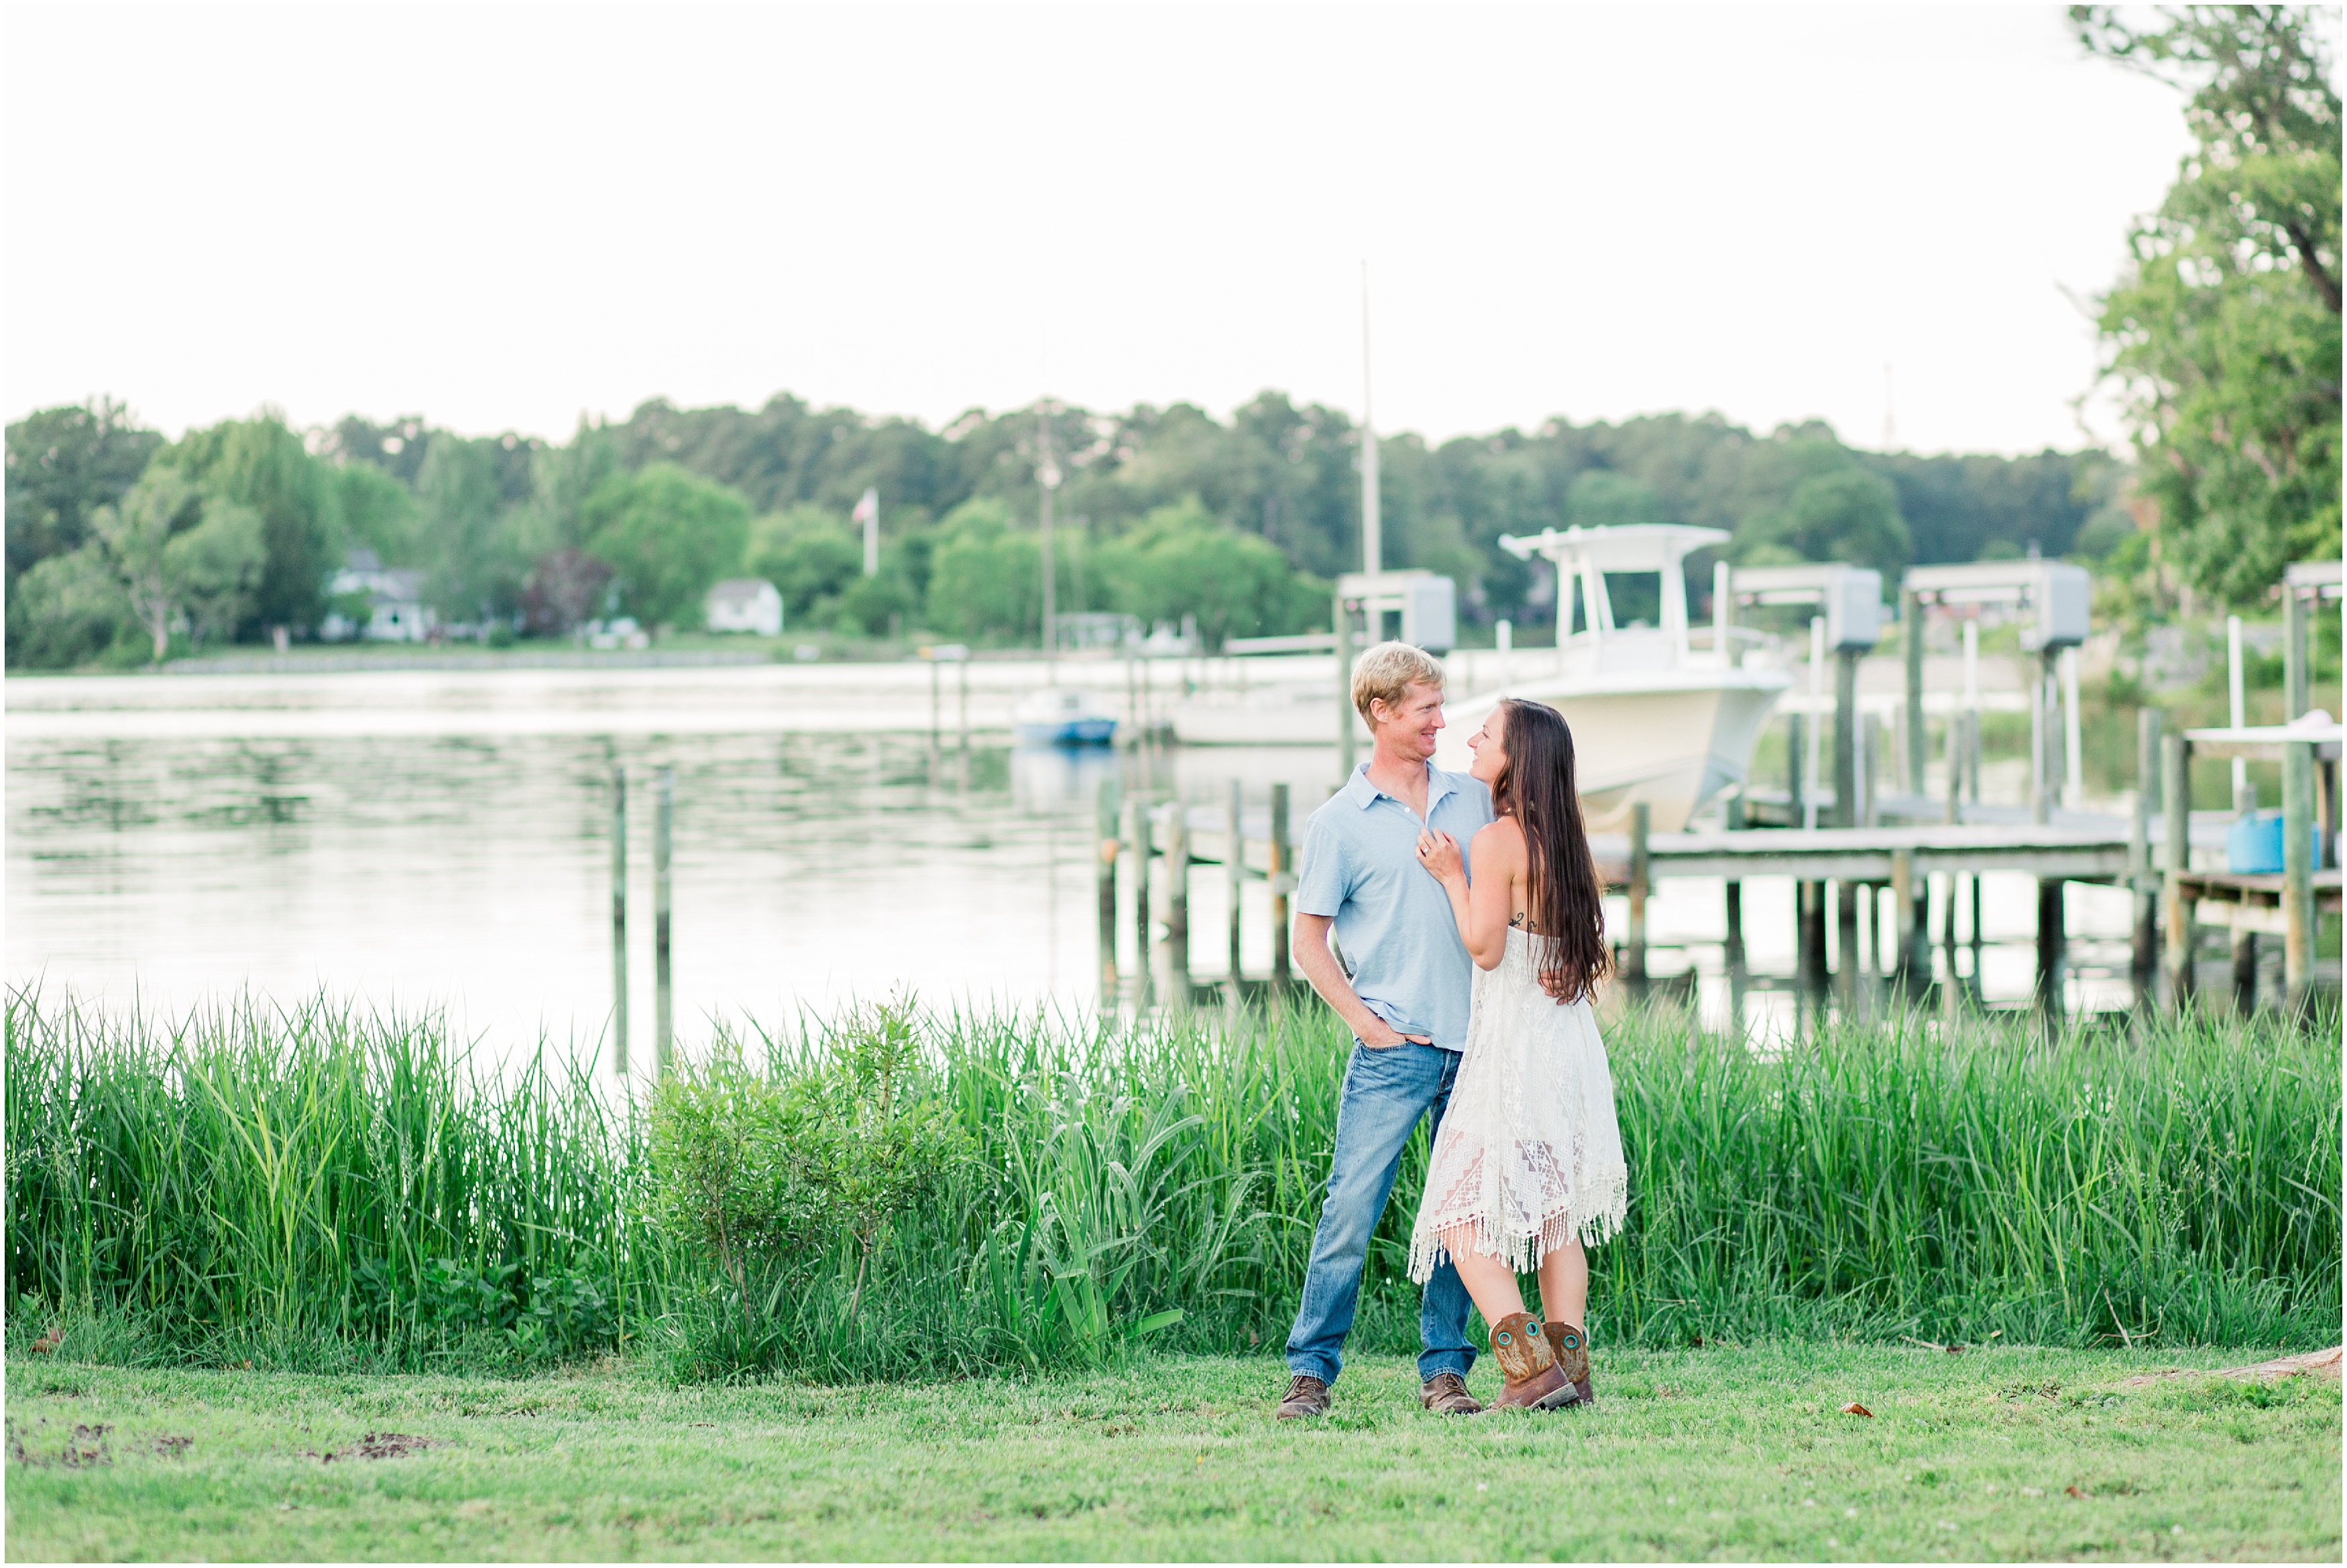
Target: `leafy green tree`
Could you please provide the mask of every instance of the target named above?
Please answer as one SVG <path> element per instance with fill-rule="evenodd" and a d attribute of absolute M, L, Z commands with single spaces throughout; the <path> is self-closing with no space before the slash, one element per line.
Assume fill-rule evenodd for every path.
<path fill-rule="evenodd" d="M 100 508 L 91 518 L 92 531 L 120 587 L 122 599 L 150 642 L 153 662 L 159 664 L 167 655 L 171 630 L 183 621 L 193 641 L 228 636 L 249 611 L 267 561 L 261 518 L 253 508 L 207 495 L 176 468 L 159 463 L 114 506 Z"/>
<path fill-rule="evenodd" d="M 2157 504 L 2161 553 L 2195 587 L 2227 603 L 2259 599 L 2291 560 L 2340 553 L 2342 109 L 2316 8 L 2192 5 L 2161 10 L 2148 25 L 2124 7 L 2078 6 L 2071 14 L 2086 49 L 2187 90 L 2186 121 L 2196 141 L 2159 209 L 2139 220 L 2129 236 L 2130 262 L 2100 305 L 2108 376 L 2120 385 L 2140 463 L 2139 490 Z"/>
<path fill-rule="evenodd" d="M 202 486 L 208 496 L 249 507 L 260 515 L 265 555 L 260 583 L 252 596 L 250 621 L 260 626 L 310 627 L 323 618 L 324 584 L 339 553 L 340 525 L 334 512 L 333 469 L 308 453 L 302 438 L 272 413 L 244 421 L 229 421 L 189 434 L 158 456 Z"/>
<path fill-rule="evenodd" d="M 159 463 L 132 486 L 116 505 L 98 508 L 89 523 L 119 584 L 131 614 L 151 639 L 153 662 L 159 665 L 167 656 L 170 629 L 184 607 L 184 585 L 179 562 L 170 550 L 174 534 L 195 525 L 204 503 L 201 489 L 174 467 Z"/>
<path fill-rule="evenodd" d="M 15 579 L 6 618 L 7 660 L 11 667 L 68 668 L 99 658 L 128 637 L 132 661 L 139 656 L 139 633 L 123 596 L 121 583 L 106 556 L 103 545 L 94 539 L 75 551 L 48 556 Z"/>
<path fill-rule="evenodd" d="M 1040 640 L 1041 555 L 1037 534 L 1013 528 L 1008 505 L 989 496 L 966 502 L 943 518 L 930 558 L 928 617 L 939 630 L 971 636 Z"/>
<path fill-rule="evenodd" d="M 115 504 L 139 477 L 164 440 L 159 433 L 138 428 L 123 404 L 103 397 L 88 407 L 69 406 L 42 410 L 5 427 L 5 561 L 9 582 L 45 558 L 77 550 L 88 539 L 88 520 L 97 508 Z"/>
<path fill-rule="evenodd" d="M 528 559 L 510 547 L 502 527 L 506 496 L 502 479 L 503 453 L 497 441 L 466 439 L 443 433 L 433 437 L 418 472 L 416 485 L 428 555 L 429 592 L 437 613 L 446 620 L 462 624 L 485 624 L 518 601 Z"/>
<path fill-rule="evenodd" d="M 569 445 L 535 451 L 530 461 L 531 494 L 527 535 L 535 553 L 579 550 L 585 545 L 586 530 L 583 513 L 589 496 L 623 467 L 620 439 L 606 426 L 589 423 L 583 416 Z"/>
<path fill-rule="evenodd" d="M 1138 528 L 1102 547 L 1097 569 L 1120 607 L 1147 622 L 1178 622 L 1192 615 L 1209 647 L 1219 647 L 1226 638 L 1295 631 L 1326 618 L 1325 588 L 1299 582 L 1282 553 L 1266 540 L 1221 524 L 1194 496 L 1152 512 Z"/>
<path fill-rule="evenodd" d="M 892 625 L 911 611 L 917 602 L 908 585 L 900 575 L 885 569 L 871 577 L 859 575 L 852 579 L 837 600 L 837 624 L 844 629 L 859 630 L 868 636 L 878 636 L 891 632 Z"/>
<path fill-rule="evenodd" d="M 784 600 L 787 624 L 814 624 L 861 576 L 862 545 L 842 516 L 820 507 L 802 504 L 753 522 L 744 563 L 748 575 L 773 582 Z"/>
<path fill-rule="evenodd" d="M 423 563 L 426 547 L 423 514 L 409 488 L 384 470 L 367 463 L 351 462 L 330 470 L 334 511 L 340 519 L 344 545 L 371 548 L 385 565 L 417 565 Z"/>
<path fill-rule="evenodd" d="M 1635 478 L 1611 470 L 1594 469 L 1584 471 L 1573 481 L 1565 499 L 1564 522 L 1571 527 L 1604 527 L 1657 524 L 1670 521 L 1660 497 L 1651 486 Z"/>
<path fill-rule="evenodd" d="M 191 642 L 201 644 L 215 637 L 225 641 L 250 613 L 265 568 L 266 550 L 261 516 L 251 508 L 231 502 L 208 500 L 197 526 L 173 537 L 166 547 L 167 565 L 178 585 Z"/>
<path fill-rule="evenodd" d="M 626 609 L 646 626 L 697 626 L 707 589 L 742 562 L 749 535 L 749 506 L 736 492 L 697 477 L 671 463 L 654 463 L 630 474 L 614 474 L 599 486 L 582 507 L 588 551 L 615 569 Z"/>
<path fill-rule="evenodd" d="M 1850 467 L 1809 476 L 1797 485 L 1784 505 L 1761 512 L 1748 522 L 1737 541 L 1750 552 L 1774 545 L 1795 558 L 1811 561 L 1835 561 L 1872 567 L 1888 576 L 1896 574 L 1908 559 L 1911 542 L 1898 508 L 1896 487 L 1881 475 L 1861 468 Z"/>

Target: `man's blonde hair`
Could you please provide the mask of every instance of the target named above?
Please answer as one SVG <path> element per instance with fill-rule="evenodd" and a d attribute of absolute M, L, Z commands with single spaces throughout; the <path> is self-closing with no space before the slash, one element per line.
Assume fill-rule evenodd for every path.
<path fill-rule="evenodd" d="M 1382 698 L 1392 708 L 1399 708 L 1412 684 L 1429 684 L 1441 688 L 1447 682 L 1441 661 L 1416 646 L 1397 640 L 1379 643 L 1365 650 L 1354 663 L 1351 680 L 1351 700 L 1366 723 L 1375 726 L 1370 703 Z"/>

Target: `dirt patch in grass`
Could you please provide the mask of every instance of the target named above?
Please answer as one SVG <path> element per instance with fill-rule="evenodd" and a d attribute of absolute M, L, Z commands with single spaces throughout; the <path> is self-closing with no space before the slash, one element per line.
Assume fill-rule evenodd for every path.
<path fill-rule="evenodd" d="M 2333 1347 L 2324 1350 L 2209 1372 L 2174 1369 L 2123 1379 L 2121 1387 L 2152 1386 L 2178 1378 L 2216 1377 L 2251 1381 L 2272 1381 L 2297 1376 L 2311 1376 L 2338 1380 L 2342 1378 L 2342 1347 Z"/>
<path fill-rule="evenodd" d="M 303 1456 L 318 1458 L 323 1464 L 338 1461 L 376 1461 L 404 1458 L 436 1445 L 442 1441 L 412 1434 L 391 1432 L 368 1432 L 354 1447 L 328 1450 L 322 1453 L 312 1451 Z"/>
<path fill-rule="evenodd" d="M 5 1451 L 9 1459 L 25 1468 L 61 1465 L 67 1468 L 88 1468 L 112 1461 L 107 1438 L 114 1430 L 111 1424 L 77 1423 L 61 1441 L 44 1431 L 49 1423 L 44 1420 L 36 1421 L 28 1428 L 20 1428 L 13 1419 L 5 1423 Z M 59 1443 L 53 1451 L 50 1443 Z"/>

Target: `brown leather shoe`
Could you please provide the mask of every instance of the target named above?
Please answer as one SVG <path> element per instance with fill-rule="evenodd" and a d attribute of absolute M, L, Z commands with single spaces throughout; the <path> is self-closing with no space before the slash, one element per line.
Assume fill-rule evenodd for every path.
<path fill-rule="evenodd" d="M 1426 1409 L 1439 1414 L 1470 1416 L 1480 1413 L 1482 1407 L 1468 1391 L 1462 1377 L 1456 1372 L 1443 1371 L 1424 1381 L 1421 1387 L 1421 1404 Z"/>
<path fill-rule="evenodd" d="M 1276 1419 L 1285 1420 L 1317 1418 L 1326 1414 L 1332 1406 L 1333 1397 L 1328 1386 L 1317 1377 L 1298 1374 L 1293 1377 L 1287 1391 L 1275 1412 Z"/>
<path fill-rule="evenodd" d="M 1490 1408 L 1552 1409 L 1574 1402 L 1578 1396 L 1572 1383 L 1559 1368 L 1539 1320 L 1529 1312 L 1510 1314 L 1491 1329 L 1491 1347 L 1506 1378 L 1502 1390 Z"/>

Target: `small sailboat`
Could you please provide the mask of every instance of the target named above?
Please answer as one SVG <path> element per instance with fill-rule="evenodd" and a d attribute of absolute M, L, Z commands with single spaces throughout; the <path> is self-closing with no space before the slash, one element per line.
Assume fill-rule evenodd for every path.
<path fill-rule="evenodd" d="M 1581 628 L 1561 638 L 1549 669 L 1447 704 L 1435 764 L 1463 770 L 1471 759 L 1466 744 L 1503 696 L 1534 699 L 1559 709 L 1574 735 L 1579 790 L 1591 830 L 1617 831 L 1627 827 L 1633 804 L 1646 801 L 1654 831 L 1678 831 L 1703 804 L 1744 779 L 1758 734 L 1793 677 L 1784 667 L 1736 663 L 1727 648 L 1690 649 L 1683 562 L 1687 554 L 1728 540 L 1727 531 L 1676 524 L 1640 524 L 1601 528 L 1547 529 L 1532 537 L 1501 536 L 1501 545 L 1520 558 L 1545 557 L 1556 566 L 1559 626 Z M 1659 579 L 1659 626 L 1615 626 L 1606 578 L 1640 573 Z M 1517 658 L 1529 662 L 1539 655 L 1519 649 Z"/>
<path fill-rule="evenodd" d="M 1095 695 L 1080 689 L 1052 687 L 1032 692 L 1015 705 L 1012 717 L 1015 738 L 1021 745 L 1095 745 L 1112 742 L 1119 720 Z"/>

